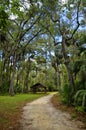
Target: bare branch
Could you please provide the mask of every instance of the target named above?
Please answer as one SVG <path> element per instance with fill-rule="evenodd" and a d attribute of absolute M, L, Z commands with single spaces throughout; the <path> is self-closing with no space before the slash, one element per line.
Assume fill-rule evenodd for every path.
<path fill-rule="evenodd" d="M 19 26 L 17 21 L 15 20 L 17 19 L 7 19 L 13 22 L 18 26 Z"/>
<path fill-rule="evenodd" d="M 77 13 L 77 18 L 76 16 L 77 24 L 77 25 L 72 34 L 71 37 L 66 39 L 67 40 L 71 40 L 76 32 L 80 25 L 79 20 L 79 9 L 81 2 L 81 0 L 78 2 Z"/>
<path fill-rule="evenodd" d="M 41 29 L 35 34 L 34 34 L 32 38 L 28 40 L 28 41 L 24 47 L 23 45 L 24 50 L 32 40 L 37 36 L 38 36 L 38 35 L 42 30 Z"/>
<path fill-rule="evenodd" d="M 51 19 L 54 23 L 59 22 L 60 22 L 59 18 L 55 19 L 54 20 L 53 15 L 51 15 Z"/>
<path fill-rule="evenodd" d="M 19 36 L 19 39 L 22 39 L 27 32 L 32 29 L 32 28 L 39 20 L 42 14 L 40 14 L 40 15 L 32 24 L 32 25 L 25 30 L 23 34 L 21 30 L 21 32 Z M 23 25 L 24 28 L 25 24 L 29 21 L 27 20 L 26 20 Z M 22 27 L 22 29 L 23 29 L 23 28 Z"/>
<path fill-rule="evenodd" d="M 55 42 L 56 44 L 55 38 L 49 29 L 49 25 L 44 28 L 48 31 L 48 32 L 52 38 L 55 45 Z"/>
<path fill-rule="evenodd" d="M 62 42 L 58 42 L 53 44 L 55 45 L 53 46 L 57 46 L 58 44 L 62 44 Z"/>
<path fill-rule="evenodd" d="M 10 32 L 9 30 L 8 33 L 11 37 L 14 42 L 14 37 L 13 36 Z"/>

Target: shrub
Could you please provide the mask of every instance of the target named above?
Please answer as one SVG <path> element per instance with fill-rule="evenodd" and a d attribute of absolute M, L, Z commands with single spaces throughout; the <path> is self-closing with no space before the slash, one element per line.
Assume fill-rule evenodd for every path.
<path fill-rule="evenodd" d="M 86 111 L 86 90 L 78 90 L 74 97 L 74 104 L 77 110 L 82 111 Z"/>
<path fill-rule="evenodd" d="M 71 88 L 69 84 L 67 84 L 69 83 L 65 84 L 61 91 L 62 99 L 62 101 L 66 104 L 70 104 L 70 99 L 71 101 L 70 96 Z"/>
<path fill-rule="evenodd" d="M 1 86 L 0 84 L 0 94 L 5 94 L 9 92 L 10 81 L 8 81 L 4 82 Z"/>
<path fill-rule="evenodd" d="M 86 85 L 85 81 L 83 84 L 83 81 L 79 80 L 80 81 L 76 81 L 75 84 L 75 93 L 80 90 L 84 90 L 85 88 L 85 83 Z"/>
<path fill-rule="evenodd" d="M 17 84 L 16 84 L 14 88 L 15 93 L 21 93 L 22 92 L 22 88 L 21 85 Z"/>

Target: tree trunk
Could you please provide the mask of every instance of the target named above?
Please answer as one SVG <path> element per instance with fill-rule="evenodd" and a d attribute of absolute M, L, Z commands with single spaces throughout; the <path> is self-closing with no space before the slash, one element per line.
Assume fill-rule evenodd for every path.
<path fill-rule="evenodd" d="M 28 79 L 27 77 L 24 84 L 23 93 L 28 93 Z"/>
<path fill-rule="evenodd" d="M 57 63 L 53 62 L 52 65 L 56 73 L 57 85 L 58 90 L 60 93 L 61 90 L 60 85 L 61 87 L 60 78 L 60 73 L 59 72 Z"/>
<path fill-rule="evenodd" d="M 26 76 L 24 84 L 23 93 L 28 93 L 28 84 L 29 80 L 28 82 L 29 72 L 30 74 L 29 70 L 30 68 L 28 66 Z"/>
<path fill-rule="evenodd" d="M 13 71 L 11 75 L 11 79 L 10 83 L 9 94 L 12 96 L 14 96 L 14 81 L 15 75 L 15 71 Z"/>
<path fill-rule="evenodd" d="M 69 83 L 71 87 L 71 94 L 70 94 L 72 97 L 75 91 L 75 87 L 74 82 L 73 75 L 70 65 L 70 60 L 68 56 L 67 55 L 65 46 L 66 40 L 64 35 L 63 34 L 62 44 L 62 48 L 63 54 L 65 61 L 65 65 L 67 69 L 69 81 Z"/>
<path fill-rule="evenodd" d="M 11 72 L 11 76 L 10 83 L 9 94 L 12 96 L 14 96 L 14 85 L 15 75 L 16 63 L 16 58 L 14 56 L 14 59 Z"/>
<path fill-rule="evenodd" d="M 68 73 L 69 80 L 71 87 L 72 85 L 72 89 L 71 93 L 74 93 L 75 91 L 75 87 L 73 75 L 72 71 L 70 67 L 70 63 L 69 65 L 66 65 Z"/>

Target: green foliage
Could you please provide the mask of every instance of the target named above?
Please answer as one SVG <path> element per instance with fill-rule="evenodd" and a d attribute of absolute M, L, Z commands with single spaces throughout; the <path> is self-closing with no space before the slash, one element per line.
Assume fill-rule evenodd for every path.
<path fill-rule="evenodd" d="M 74 97 L 74 101 L 75 99 L 74 103 L 77 110 L 82 111 L 86 111 L 86 90 L 81 90 L 77 91 L 77 92 Z"/>
<path fill-rule="evenodd" d="M 86 1 L 84 0 L 82 0 L 83 7 L 84 6 L 86 6 Z"/>
<path fill-rule="evenodd" d="M 6 81 L 1 85 L 0 86 L 0 94 L 5 94 L 9 92 L 9 89 L 10 81 Z"/>
<path fill-rule="evenodd" d="M 81 66 L 80 73 L 79 72 L 81 80 L 84 84 L 86 81 L 86 63 L 85 65 L 86 61 L 85 60 L 85 63 Z"/>
<path fill-rule="evenodd" d="M 75 61 L 75 62 L 73 66 L 73 71 L 75 74 L 75 75 L 79 72 L 82 65 L 85 64 L 86 61 L 84 60 L 79 60 Z"/>
<path fill-rule="evenodd" d="M 79 90 L 86 89 L 86 63 L 85 65 L 86 61 L 86 60 L 79 60 L 75 62 L 74 65 L 74 72 L 76 77 L 75 86 L 75 92 L 77 92 Z"/>
<path fill-rule="evenodd" d="M 53 84 L 55 83 L 53 82 L 48 81 L 46 84 L 47 88 L 47 91 L 51 92 L 56 91 L 57 91 L 57 87 Z"/>
<path fill-rule="evenodd" d="M 71 88 L 69 84 L 65 84 L 62 89 L 61 91 L 62 101 L 62 102 L 66 104 L 70 104 L 70 99 L 71 97 L 70 96 Z"/>
<path fill-rule="evenodd" d="M 22 93 L 22 86 L 18 84 L 17 83 L 14 87 L 15 94 L 16 93 Z"/>
<path fill-rule="evenodd" d="M 75 62 L 73 67 L 73 71 L 75 75 L 76 79 L 76 91 L 82 89 L 86 89 L 86 60 L 79 60 Z"/>
<path fill-rule="evenodd" d="M 4 0 L 6 1 L 1 0 L 0 3 L 0 42 L 1 40 L 0 49 L 0 55 L 1 59 L 0 68 L 0 92 L 5 93 L 9 91 L 10 82 L 11 81 L 11 75 L 15 69 L 14 82 L 14 89 L 16 93 L 22 92 L 22 89 L 27 86 L 27 89 L 32 84 L 39 82 L 43 83 L 47 87 L 49 91 L 57 90 L 57 79 L 54 71 L 51 66 L 53 66 L 56 71 L 59 71 L 59 78 L 62 86 L 63 86 L 61 94 L 62 94 L 62 101 L 69 105 L 71 99 L 70 95 L 71 91 L 71 86 L 69 86 L 72 82 L 68 80 L 70 77 L 68 72 L 71 72 L 71 79 L 75 79 L 76 84 L 75 85 L 75 94 L 79 90 L 86 89 L 86 60 L 84 60 L 86 57 L 86 48 L 82 45 L 86 43 L 86 35 L 85 31 L 78 31 L 78 24 L 81 28 L 82 24 L 84 27 L 85 23 L 86 9 L 84 8 L 85 4 L 85 0 L 81 0 L 82 4 L 79 5 L 79 0 L 75 1 L 68 1 L 68 3 L 63 3 L 59 0 L 42 0 L 40 3 L 40 0 L 34 0 L 30 1 L 26 0 Z M 77 21 L 80 13 L 83 17 L 81 21 Z M 68 67 L 71 71 L 73 67 L 73 73 L 67 69 Z M 67 62 L 68 66 L 63 64 Z M 18 79 L 18 84 L 15 83 Z M 64 44 L 61 44 L 63 40 Z M 10 23 L 8 26 L 8 22 Z M 76 35 L 74 35 L 76 31 Z M 80 22 L 80 24 L 77 23 Z"/>
<path fill-rule="evenodd" d="M 0 9 L 0 29 L 5 29 L 7 25 L 8 14 L 2 9 Z"/>
<path fill-rule="evenodd" d="M 76 81 L 75 84 L 75 93 L 79 90 L 85 89 L 85 85 L 83 85 L 83 82 L 79 80 L 80 81 Z"/>
<path fill-rule="evenodd" d="M 5 10 L 7 9 L 9 5 L 9 1 L 8 0 L 6 1 L 0 0 L 0 32 L 1 30 L 5 31 L 7 27 L 8 23 L 7 25 L 7 22 L 9 15 L 7 11 Z"/>
<path fill-rule="evenodd" d="M 5 72 L 1 70 L 0 69 L 1 74 L 0 75 L 0 94 L 4 94 L 9 92 L 10 80 L 10 75 L 8 71 L 6 72 Z M 1 66 L 0 65 L 0 67 L 1 67 Z"/>

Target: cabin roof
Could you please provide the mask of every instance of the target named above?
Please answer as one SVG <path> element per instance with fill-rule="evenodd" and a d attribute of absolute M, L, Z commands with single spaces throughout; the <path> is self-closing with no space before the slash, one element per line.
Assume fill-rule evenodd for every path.
<path fill-rule="evenodd" d="M 38 83 L 34 84 L 34 85 L 29 88 L 31 88 L 35 89 L 36 88 L 41 88 L 39 87 L 43 88 L 46 88 L 43 84 L 39 83 Z"/>

